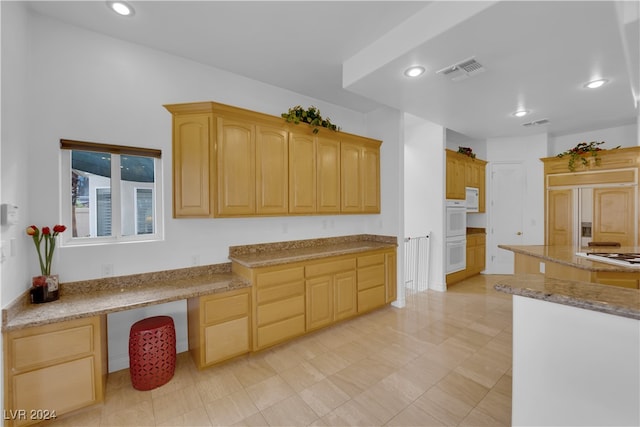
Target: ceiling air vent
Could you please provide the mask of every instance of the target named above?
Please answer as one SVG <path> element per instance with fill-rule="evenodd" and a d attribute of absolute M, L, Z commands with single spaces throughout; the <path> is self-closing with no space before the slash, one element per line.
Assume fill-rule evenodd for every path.
<path fill-rule="evenodd" d="M 545 119 L 542 119 L 526 123 L 521 124 L 526 127 L 533 126 L 541 125 L 549 123 L 549 119 Z"/>
<path fill-rule="evenodd" d="M 480 73 L 485 71 L 485 69 L 480 63 L 476 61 L 474 57 L 472 57 L 465 60 L 452 65 L 446 67 L 436 72 L 440 74 L 447 76 L 453 81 L 457 81 L 462 80 Z"/>

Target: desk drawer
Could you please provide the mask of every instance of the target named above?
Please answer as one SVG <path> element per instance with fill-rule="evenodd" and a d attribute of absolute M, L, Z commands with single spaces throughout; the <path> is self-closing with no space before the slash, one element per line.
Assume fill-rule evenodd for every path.
<path fill-rule="evenodd" d="M 93 345 L 94 341 L 94 330 L 93 325 L 89 324 L 66 329 L 58 330 L 33 335 L 14 338 L 11 345 L 12 367 L 15 371 L 20 371 L 78 357 L 78 356 L 87 355 L 94 351 Z"/>
<path fill-rule="evenodd" d="M 218 295 L 216 296 L 203 297 L 204 313 L 204 321 L 206 325 L 220 322 L 232 318 L 242 316 L 247 316 L 249 311 L 249 294 L 245 292 L 242 294 L 224 297 Z"/>
<path fill-rule="evenodd" d="M 257 328 L 257 348 L 263 348 L 303 334 L 305 331 L 305 316 L 303 314 L 298 316 L 265 326 Z"/>
<path fill-rule="evenodd" d="M 362 256 L 358 257 L 357 264 L 358 268 L 365 267 L 377 264 L 384 264 L 384 253 L 378 253 L 376 254 Z"/>
<path fill-rule="evenodd" d="M 385 305 L 385 286 L 379 286 L 358 292 L 358 313 L 361 313 Z"/>

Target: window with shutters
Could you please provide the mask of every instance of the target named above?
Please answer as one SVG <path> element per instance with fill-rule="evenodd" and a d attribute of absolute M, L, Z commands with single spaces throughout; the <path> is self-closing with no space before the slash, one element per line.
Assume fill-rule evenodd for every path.
<path fill-rule="evenodd" d="M 64 245 L 107 243 L 126 241 L 160 240 L 162 219 L 161 199 L 161 159 L 159 150 L 101 144 L 79 141 L 61 140 L 63 173 L 62 209 L 63 213 L 63 223 L 69 227 L 71 232 L 61 234 Z"/>

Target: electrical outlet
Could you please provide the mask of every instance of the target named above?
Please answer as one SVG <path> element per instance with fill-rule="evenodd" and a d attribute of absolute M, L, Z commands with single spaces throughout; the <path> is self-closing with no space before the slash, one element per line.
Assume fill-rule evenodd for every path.
<path fill-rule="evenodd" d="M 545 264 L 544 262 L 540 262 L 539 265 L 539 269 L 540 273 L 544 274 L 545 272 Z"/>
<path fill-rule="evenodd" d="M 102 277 L 109 277 L 113 276 L 114 272 L 114 269 L 113 264 L 102 264 L 101 268 L 102 272 Z"/>

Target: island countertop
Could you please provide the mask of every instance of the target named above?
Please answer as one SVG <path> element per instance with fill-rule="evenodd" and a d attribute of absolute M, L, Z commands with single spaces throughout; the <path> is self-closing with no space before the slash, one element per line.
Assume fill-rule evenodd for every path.
<path fill-rule="evenodd" d="M 497 290 L 506 293 L 570 306 L 613 315 L 640 320 L 640 290 L 603 285 L 592 283 L 556 279 L 534 274 L 517 274 L 501 280 L 493 287 Z"/>
<path fill-rule="evenodd" d="M 636 253 L 640 252 L 640 247 L 635 246 L 623 247 L 596 247 L 584 248 L 573 246 L 535 245 L 498 245 L 499 248 L 511 251 L 515 253 L 529 256 L 543 260 L 593 272 L 615 272 L 636 273 L 640 270 L 623 266 L 594 261 L 576 255 L 577 252 L 598 252 L 621 253 Z"/>
<path fill-rule="evenodd" d="M 353 254 L 379 249 L 395 248 L 397 244 L 396 236 L 364 235 L 353 235 L 349 236 L 291 241 L 240 246 L 233 246 L 229 248 L 229 260 L 249 268 L 256 268 L 324 258 L 334 256 Z"/>

